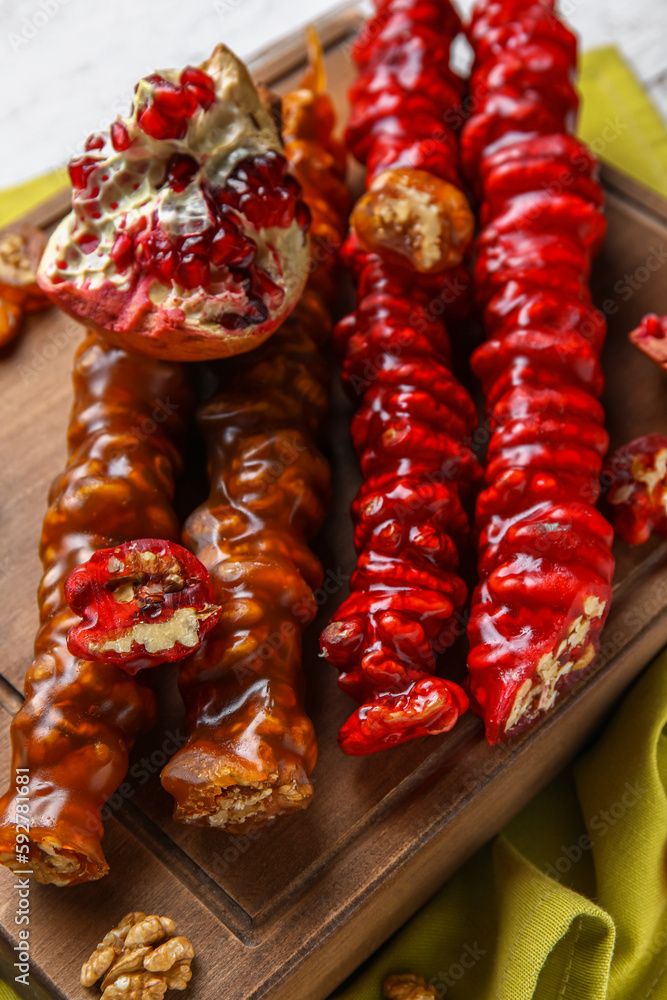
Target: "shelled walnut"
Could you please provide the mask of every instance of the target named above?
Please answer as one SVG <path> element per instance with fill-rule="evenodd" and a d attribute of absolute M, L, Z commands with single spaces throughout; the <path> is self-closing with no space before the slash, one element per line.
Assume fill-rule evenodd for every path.
<path fill-rule="evenodd" d="M 436 1000 L 440 996 L 433 987 L 428 986 L 424 978 L 418 974 L 407 973 L 403 974 L 394 974 L 387 977 L 383 984 L 383 994 L 386 1000 Z"/>
<path fill-rule="evenodd" d="M 102 1000 L 161 1000 L 168 989 L 184 990 L 192 975 L 190 965 L 195 953 L 187 937 L 174 935 L 175 925 L 170 918 L 135 911 L 129 913 L 102 940 L 82 968 L 80 980 L 83 986 L 90 987 L 102 977 Z"/>

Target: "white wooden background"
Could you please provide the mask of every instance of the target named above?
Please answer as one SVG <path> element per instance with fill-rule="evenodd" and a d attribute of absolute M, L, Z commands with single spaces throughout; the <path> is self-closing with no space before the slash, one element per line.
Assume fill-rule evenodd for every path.
<path fill-rule="evenodd" d="M 126 111 L 133 85 L 140 77 L 157 68 L 200 62 L 221 39 L 245 58 L 264 45 L 340 4 L 340 0 L 0 0 L 0 187 L 15 184 L 66 162 L 92 131 L 106 127 L 119 111 Z M 586 49 L 615 42 L 646 85 L 663 114 L 667 117 L 667 0 L 561 0 L 561 10 L 580 35 Z M 465 13 L 473 0 L 459 0 Z"/>

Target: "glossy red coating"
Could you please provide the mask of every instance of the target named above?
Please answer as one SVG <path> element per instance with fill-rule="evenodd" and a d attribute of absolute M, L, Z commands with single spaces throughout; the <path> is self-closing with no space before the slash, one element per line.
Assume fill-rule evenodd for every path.
<path fill-rule="evenodd" d="M 458 570 L 458 547 L 467 538 L 468 522 L 462 503 L 481 483 L 481 470 L 470 448 L 477 420 L 473 402 L 451 372 L 449 339 L 443 323 L 432 315 L 434 277 L 421 281 L 414 273 L 387 265 L 379 257 L 355 252 L 352 240 L 344 256 L 357 270 L 359 295 L 356 311 L 338 324 L 334 340 L 343 360 L 343 376 L 347 391 L 360 405 L 351 427 L 365 480 L 353 505 L 358 565 L 351 581 L 351 593 L 322 635 L 322 653 L 340 670 L 339 686 L 362 703 L 342 729 L 338 741 L 347 754 L 367 754 L 419 736 L 449 731 L 468 704 L 460 686 L 435 674 L 437 654 L 449 648 L 456 633 L 454 614 L 462 610 L 468 593 Z"/>
<path fill-rule="evenodd" d="M 576 40 L 557 18 L 552 3 L 533 0 L 478 0 L 467 33 L 475 54 L 471 86 L 472 113 L 461 135 L 462 165 L 479 198 L 482 228 L 476 243 L 475 290 L 489 339 L 473 353 L 472 366 L 482 383 L 491 435 L 487 453 L 486 484 L 477 502 L 480 582 L 473 596 L 469 627 L 468 687 L 472 710 L 483 718 L 491 744 L 520 732 L 553 707 L 561 692 L 592 663 L 609 606 L 614 565 L 611 528 L 593 506 L 600 492 L 599 475 L 608 444 L 599 398 L 604 384 L 599 356 L 605 333 L 604 317 L 592 306 L 588 283 L 591 263 L 604 238 L 605 228 L 596 159 L 569 131 L 578 104 L 572 82 L 576 61 Z"/>

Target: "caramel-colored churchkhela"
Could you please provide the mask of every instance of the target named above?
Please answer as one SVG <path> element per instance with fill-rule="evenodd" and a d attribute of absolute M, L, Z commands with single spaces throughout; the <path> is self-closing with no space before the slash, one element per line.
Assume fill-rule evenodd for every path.
<path fill-rule="evenodd" d="M 31 870 L 39 882 L 72 885 L 102 877 L 109 869 L 102 850 L 102 807 L 126 775 L 129 753 L 138 732 L 152 724 L 155 709 L 153 691 L 115 665 L 81 660 L 69 654 L 66 643 L 67 631 L 77 620 L 65 602 L 63 586 L 70 572 L 98 550 L 144 536 L 178 540 L 180 528 L 172 508 L 175 474 L 181 466 L 178 444 L 190 398 L 181 366 L 135 356 L 105 345 L 97 336 L 89 334 L 77 352 L 73 376 L 74 398 L 68 433 L 68 459 L 65 471 L 51 486 L 40 551 L 44 571 L 38 596 L 41 624 L 35 643 L 35 657 L 25 679 L 25 702 L 11 723 L 12 777 L 22 768 L 30 781 L 12 786 L 0 801 L 0 862 L 20 873 Z M 21 823 L 25 810 L 16 788 L 23 794 L 28 787 L 29 823 Z"/>
<path fill-rule="evenodd" d="M 176 799 L 176 820 L 243 831 L 278 816 L 308 806 L 313 790 L 309 779 L 317 754 L 314 730 L 302 703 L 301 633 L 316 612 L 311 590 L 321 584 L 322 568 L 306 543 L 323 521 L 330 477 L 328 464 L 317 449 L 316 438 L 327 410 L 327 371 L 318 349 L 332 327 L 325 301 L 334 288 L 335 248 L 342 240 L 348 206 L 344 152 L 332 135 L 336 115 L 325 93 L 319 52 L 301 88 L 283 102 L 286 154 L 312 213 L 313 267 L 306 291 L 294 313 L 260 350 L 235 361 L 224 387 L 200 412 L 200 422 L 209 448 L 210 497 L 188 520 L 183 540 L 210 570 L 215 602 L 223 606 L 222 617 L 198 652 L 181 665 L 180 685 L 185 704 L 188 741 L 162 772 L 163 785 Z"/>

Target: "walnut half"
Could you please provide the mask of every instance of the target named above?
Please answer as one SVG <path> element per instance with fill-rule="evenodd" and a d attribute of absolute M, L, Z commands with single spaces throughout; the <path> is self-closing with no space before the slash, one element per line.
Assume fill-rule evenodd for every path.
<path fill-rule="evenodd" d="M 387 977 L 383 985 L 383 992 L 386 1000 L 436 1000 L 440 996 L 433 987 L 428 986 L 424 978 L 418 974 L 408 973 L 404 974 L 394 974 Z"/>
<path fill-rule="evenodd" d="M 102 1000 L 161 1000 L 168 989 L 184 990 L 192 975 L 190 966 L 195 954 L 188 938 L 175 935 L 175 924 L 170 918 L 135 911 L 128 914 L 105 936 L 82 968 L 80 980 L 83 986 L 90 987 L 102 977 Z"/>

